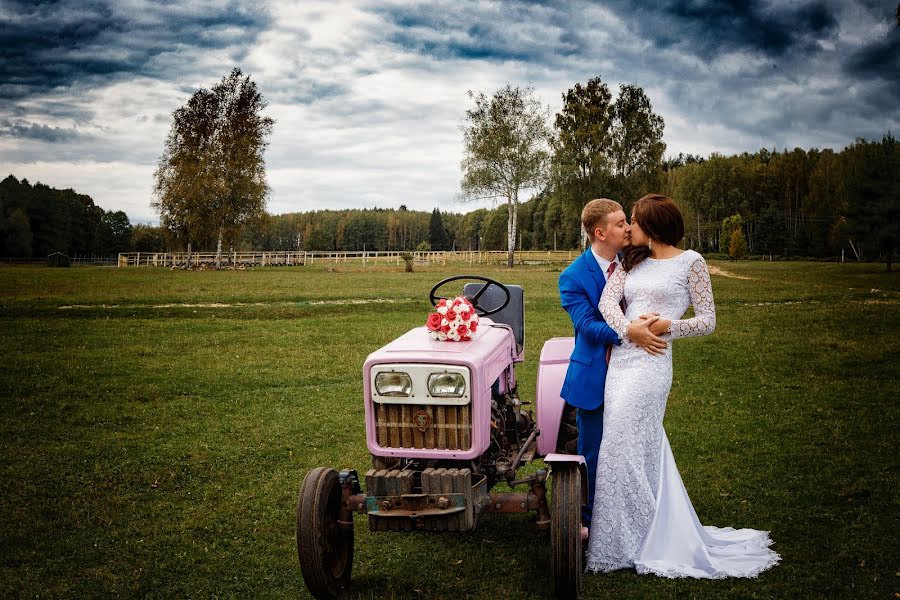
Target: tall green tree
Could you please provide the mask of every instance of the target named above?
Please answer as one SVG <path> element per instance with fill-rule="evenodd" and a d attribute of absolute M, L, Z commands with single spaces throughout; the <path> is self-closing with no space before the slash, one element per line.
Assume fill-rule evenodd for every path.
<path fill-rule="evenodd" d="M 591 79 L 584 85 L 577 83 L 562 96 L 563 108 L 556 114 L 554 122 L 556 133 L 553 139 L 553 174 L 555 191 L 565 203 L 574 205 L 580 210 L 586 202 L 607 192 L 612 174 L 613 125 L 615 118 L 615 112 L 610 91 L 598 76 Z"/>
<path fill-rule="evenodd" d="M 730 253 L 729 247 L 730 248 L 732 240 L 732 233 L 735 231 L 741 231 L 743 227 L 743 220 L 740 214 L 735 214 L 724 219 L 723 219 L 721 228 L 719 252 L 724 253 Z M 746 246 L 746 239 L 744 239 L 744 243 Z"/>
<path fill-rule="evenodd" d="M 442 216 L 438 209 L 434 208 L 431 214 L 429 225 L 429 231 L 428 240 L 433 251 L 445 251 L 450 249 L 451 245 L 450 239 L 444 226 Z"/>
<path fill-rule="evenodd" d="M 849 203 L 848 218 L 857 246 L 861 253 L 867 253 L 874 258 L 883 257 L 888 271 L 892 270 L 893 255 L 900 244 L 900 145 L 890 133 L 883 136 L 881 142 L 858 141 L 846 149 L 845 180 Z"/>
<path fill-rule="evenodd" d="M 628 211 L 632 201 L 645 193 L 658 190 L 662 183 L 664 143 L 662 137 L 665 121 L 654 113 L 649 99 L 639 85 L 620 85 L 618 97 L 614 99 L 608 87 L 598 76 L 583 84 L 577 83 L 563 95 L 563 107 L 554 120 L 556 134 L 553 141 L 553 189 L 570 213 L 577 216 L 586 202 L 594 198 L 605 196 L 619 199 Z"/>
<path fill-rule="evenodd" d="M 15 208 L 10 214 L 8 218 L 0 219 L 0 234 L 3 234 L 5 250 L 4 254 L 8 256 L 28 258 L 32 256 L 32 234 L 28 220 L 24 212 L 19 208 Z"/>
<path fill-rule="evenodd" d="M 95 252 L 95 234 L 97 225 L 104 213 L 103 209 L 95 205 L 89 196 L 77 193 L 70 189 L 55 189 L 39 182 L 33 186 L 25 179 L 19 181 L 11 175 L 0 181 L 0 230 L 0 235 L 10 227 L 16 232 L 12 237 L 17 240 L 13 245 L 14 249 L 0 250 L 2 255 L 20 255 L 24 248 L 22 240 L 28 239 L 31 256 L 45 256 L 56 251 L 68 254 L 89 254 Z M 20 210 L 25 222 L 18 216 L 10 222 L 12 212 Z"/>
<path fill-rule="evenodd" d="M 137 224 L 132 227 L 132 245 L 135 251 L 140 252 L 164 252 L 169 247 L 165 228 L 142 224 Z"/>
<path fill-rule="evenodd" d="M 193 242 L 207 247 L 217 242 L 217 255 L 221 255 L 223 240 L 232 240 L 242 227 L 263 214 L 269 190 L 265 175 L 264 152 L 275 121 L 261 114 L 266 105 L 254 82 L 239 69 L 235 69 L 211 89 L 201 89 L 194 93 L 187 104 L 173 112 L 173 122 L 155 173 L 155 199 L 152 205 L 158 210 L 162 224 L 190 246 Z"/>
<path fill-rule="evenodd" d="M 547 167 L 549 158 L 548 145 L 550 134 L 547 109 L 534 97 L 533 88 L 512 87 L 508 84 L 489 98 L 482 93 L 468 92 L 475 102 L 474 108 L 468 109 L 462 127 L 464 146 L 464 157 L 461 164 L 463 175 L 461 183 L 462 198 L 471 200 L 480 198 L 503 199 L 507 205 L 507 266 L 513 267 L 516 238 L 517 214 L 521 191 L 542 186 L 548 179 Z"/>
<path fill-rule="evenodd" d="M 96 252 L 105 256 L 113 255 L 130 250 L 132 239 L 132 227 L 126 214 L 122 211 L 111 211 L 104 214 L 97 226 L 96 239 Z"/>
<path fill-rule="evenodd" d="M 641 87 L 629 84 L 622 84 L 619 89 L 619 94 L 614 106 L 615 119 L 612 129 L 612 145 L 611 152 L 615 178 L 619 192 L 626 205 L 646 193 L 658 188 L 662 169 L 662 161 L 666 146 L 662 139 L 664 127 L 664 119 L 653 112 L 651 102 Z"/>

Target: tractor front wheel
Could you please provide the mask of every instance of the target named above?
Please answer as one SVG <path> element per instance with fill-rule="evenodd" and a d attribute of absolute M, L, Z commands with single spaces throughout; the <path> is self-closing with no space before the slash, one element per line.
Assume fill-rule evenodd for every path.
<path fill-rule="evenodd" d="M 583 557 L 581 535 L 581 476 L 577 465 L 554 465 L 552 479 L 551 536 L 552 568 L 556 598 L 565 599 L 579 598 L 583 568 Z"/>
<path fill-rule="evenodd" d="M 312 470 L 306 475 L 301 486 L 296 508 L 296 538 L 299 560 L 304 580 L 311 594 L 318 599 L 333 599 L 341 597 L 349 587 L 350 582 L 354 548 L 354 534 L 352 525 L 343 527 L 338 523 L 341 506 L 342 490 L 337 473 L 333 468 L 321 467 Z"/>

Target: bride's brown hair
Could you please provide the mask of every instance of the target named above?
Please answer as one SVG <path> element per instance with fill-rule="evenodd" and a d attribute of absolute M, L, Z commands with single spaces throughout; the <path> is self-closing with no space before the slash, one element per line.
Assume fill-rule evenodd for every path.
<path fill-rule="evenodd" d="M 671 198 L 658 194 L 648 194 L 638 200 L 635 204 L 632 211 L 632 223 L 637 222 L 646 235 L 652 240 L 675 246 L 684 238 L 684 223 L 680 210 Z M 623 267 L 627 273 L 651 254 L 649 246 L 628 246 L 623 251 Z"/>

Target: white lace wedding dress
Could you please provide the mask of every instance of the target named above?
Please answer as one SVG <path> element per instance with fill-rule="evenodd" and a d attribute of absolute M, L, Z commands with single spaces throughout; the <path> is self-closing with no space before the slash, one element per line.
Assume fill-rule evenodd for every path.
<path fill-rule="evenodd" d="M 633 567 L 640 573 L 654 573 L 661 576 L 709 578 L 753 577 L 778 563 L 780 556 L 768 547 L 773 543 L 765 531 L 701 526 L 680 477 L 662 423 L 672 380 L 671 339 L 710 334 L 715 327 L 715 310 L 708 270 L 703 257 L 692 250 L 669 259 L 646 259 L 628 273 L 618 268 L 607 282 L 599 306 L 608 324 L 624 339 L 622 345 L 613 348 L 606 384 L 603 434 L 598 463 L 595 498 L 587 558 L 587 570 L 604 572 Z M 629 321 L 650 311 L 672 320 L 670 344 L 663 355 L 652 356 L 625 339 L 625 328 Z M 696 316 L 680 320 L 691 303 Z M 624 296 L 627 307 L 624 315 L 619 305 Z"/>

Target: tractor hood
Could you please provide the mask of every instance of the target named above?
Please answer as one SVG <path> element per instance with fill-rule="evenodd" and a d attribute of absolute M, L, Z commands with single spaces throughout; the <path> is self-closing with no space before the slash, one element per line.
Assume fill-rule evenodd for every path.
<path fill-rule="evenodd" d="M 491 363 L 500 355 L 508 362 L 517 359 L 515 344 L 511 330 L 506 325 L 493 323 L 490 319 L 482 318 L 478 324 L 478 328 L 470 341 L 458 342 L 433 340 L 426 327 L 422 326 L 411 330 L 369 355 L 365 365 L 400 362 L 409 363 L 465 364 L 474 367 Z"/>
<path fill-rule="evenodd" d="M 370 355 L 365 362 L 363 369 L 367 438 L 368 451 L 376 456 L 401 456 L 409 458 L 440 458 L 468 460 L 478 457 L 486 450 L 490 442 L 491 387 L 506 372 L 501 382 L 514 385 L 512 364 L 518 360 L 514 335 L 509 327 L 483 318 L 470 342 L 433 341 L 426 327 L 422 326 L 411 330 Z M 378 429 L 388 427 L 384 422 L 376 422 L 376 405 L 372 397 L 373 371 L 388 365 L 396 365 L 412 373 L 411 365 L 422 365 L 427 372 L 432 366 L 436 372 L 445 367 L 462 367 L 467 371 L 469 383 L 469 399 L 462 408 L 466 412 L 465 422 L 471 423 L 471 428 L 466 433 L 472 443 L 456 449 L 414 448 L 400 447 L 400 442 L 382 446 L 378 441 Z M 426 404 L 408 404 L 429 411 L 444 410 L 442 406 L 431 407 Z M 396 427 L 397 414 L 388 418 L 391 427 Z M 440 419 L 440 412 L 435 412 L 434 418 Z M 380 409 L 391 403 L 380 403 Z"/>

